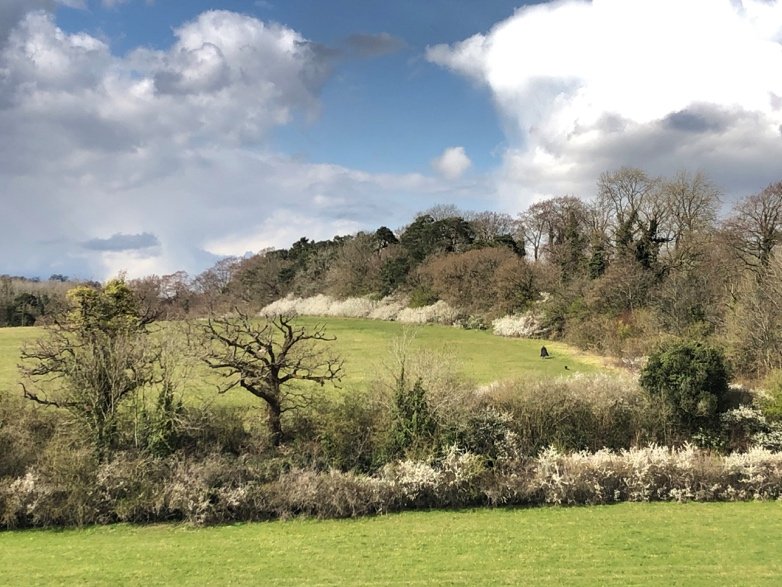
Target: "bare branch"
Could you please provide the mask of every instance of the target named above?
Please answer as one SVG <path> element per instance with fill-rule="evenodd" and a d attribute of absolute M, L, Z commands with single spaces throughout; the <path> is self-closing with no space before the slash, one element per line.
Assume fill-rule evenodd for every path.
<path fill-rule="evenodd" d="M 328 382 L 338 382 L 342 376 L 343 364 L 341 359 L 324 354 L 316 345 L 323 342 L 336 340 L 326 335 L 322 324 L 309 331 L 295 324 L 291 316 L 277 316 L 270 320 L 256 320 L 238 310 L 233 317 L 209 318 L 202 328 L 207 347 L 203 357 L 204 363 L 221 374 L 228 381 L 217 388 L 221 394 L 235 387 L 241 387 L 266 403 L 272 441 L 277 444 L 282 440 L 281 413 L 306 405 L 309 396 L 298 392 L 290 386 L 297 381 L 323 385 Z"/>

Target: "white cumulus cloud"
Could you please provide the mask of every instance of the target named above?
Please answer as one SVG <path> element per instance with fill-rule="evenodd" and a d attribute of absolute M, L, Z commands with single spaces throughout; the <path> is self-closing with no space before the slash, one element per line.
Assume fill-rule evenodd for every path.
<path fill-rule="evenodd" d="M 14 19 L 0 34 L 0 183 L 3 187 L 3 212 L 0 216 L 0 272 L 47 276 L 53 272 L 101 278 L 126 269 L 129 275 L 202 270 L 222 255 L 238 255 L 270 246 L 288 246 L 299 237 L 325 238 L 383 224 L 400 225 L 423 203 L 442 199 L 442 182 L 420 175 L 370 174 L 338 166 L 301 161 L 274 152 L 267 140 L 271 129 L 289 123 L 297 113 L 306 117 L 317 115 L 320 88 L 330 73 L 304 36 L 289 28 L 228 11 L 208 11 L 174 29 L 175 43 L 162 50 L 140 48 L 122 56 L 113 54 L 108 43 L 87 34 L 69 34 L 58 27 L 54 13 L 43 10 L 26 10 L 20 1 L 4 12 Z"/>
<path fill-rule="evenodd" d="M 432 166 L 435 171 L 448 180 L 455 180 L 462 176 L 470 167 L 472 163 L 462 146 L 453 146 L 445 149 L 443 153 L 432 161 Z"/>
<path fill-rule="evenodd" d="M 501 187 L 514 206 L 545 194 L 590 193 L 600 171 L 633 164 L 654 173 L 669 174 L 683 167 L 705 171 L 730 194 L 754 191 L 771 181 L 780 179 L 782 155 L 782 0 L 563 0 L 524 8 L 486 34 L 476 35 L 457 44 L 429 47 L 427 59 L 489 88 L 507 130 L 509 144 L 501 173 Z"/>

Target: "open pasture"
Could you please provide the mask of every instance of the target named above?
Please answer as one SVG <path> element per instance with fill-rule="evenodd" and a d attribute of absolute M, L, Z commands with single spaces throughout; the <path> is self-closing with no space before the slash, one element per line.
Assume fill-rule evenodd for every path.
<path fill-rule="evenodd" d="M 25 343 L 33 340 L 42 334 L 42 329 L 31 327 L 19 327 L 17 328 L 0 328 L 0 393 L 6 392 L 10 390 L 20 392 L 18 384 L 19 377 L 18 376 L 17 365 L 19 362 L 19 355 L 21 346 Z"/>
<path fill-rule="evenodd" d="M 319 521 L 304 520 L 236 525 L 195 529 L 177 524 L 137 527 L 123 525 L 59 531 L 0 532 L 0 584 L 17 586 L 59 584 L 100 585 L 659 585 L 779 585 L 782 580 L 782 504 L 758 503 L 627 504 L 595 507 L 414 512 L 363 519 Z"/>
<path fill-rule="evenodd" d="M 395 322 L 357 319 L 299 317 L 298 322 L 307 327 L 324 324 L 328 335 L 337 338 L 333 343 L 324 343 L 323 348 L 338 354 L 344 359 L 344 377 L 341 386 L 346 389 L 367 385 L 376 379 L 389 376 L 388 368 L 393 363 L 390 349 L 403 338 L 410 340 L 410 354 L 425 350 L 443 358 L 455 367 L 459 375 L 480 385 L 498 380 L 525 377 L 547 377 L 597 371 L 602 368 L 600 358 L 583 354 L 561 343 L 536 340 L 502 338 L 485 331 L 468 330 L 438 325 L 411 326 Z M 18 390 L 17 364 L 21 345 L 40 335 L 42 331 L 36 328 L 1 328 L 0 333 L 0 392 Z M 200 365 L 194 372 L 185 395 L 215 399 L 215 375 Z M 234 390 L 216 400 L 231 404 L 255 403 L 253 398 L 239 390 Z M 538 354 L 544 343 L 552 356 L 543 361 Z M 175 326 L 163 324 L 163 328 L 175 330 Z"/>

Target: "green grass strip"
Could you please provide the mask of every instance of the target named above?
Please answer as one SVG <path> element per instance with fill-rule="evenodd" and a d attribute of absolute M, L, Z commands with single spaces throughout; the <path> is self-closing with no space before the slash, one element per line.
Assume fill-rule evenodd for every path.
<path fill-rule="evenodd" d="M 179 525 L 93 527 L 81 530 L 0 532 L 0 585 L 434 585 L 782 585 L 782 503 L 663 504 L 659 503 L 592 507 L 420 512 L 343 521 L 300 520 L 195 529 Z"/>

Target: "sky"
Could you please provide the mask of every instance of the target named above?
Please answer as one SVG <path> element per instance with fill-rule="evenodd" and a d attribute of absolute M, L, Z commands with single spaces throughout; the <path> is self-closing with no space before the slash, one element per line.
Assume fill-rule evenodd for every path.
<path fill-rule="evenodd" d="M 298 238 L 324 239 L 385 226 L 396 229 L 411 221 L 416 213 L 437 204 L 518 214 L 538 200 L 563 195 L 593 198 L 599 174 L 626 166 L 640 167 L 652 175 L 671 176 L 681 170 L 704 173 L 722 192 L 726 205 L 782 179 L 782 0 L 559 0 L 548 2 L 487 0 L 0 0 L 0 273 L 46 278 L 53 273 L 102 280 L 124 272 L 130 277 L 186 271 L 194 276 L 224 257 L 288 246 Z"/>

